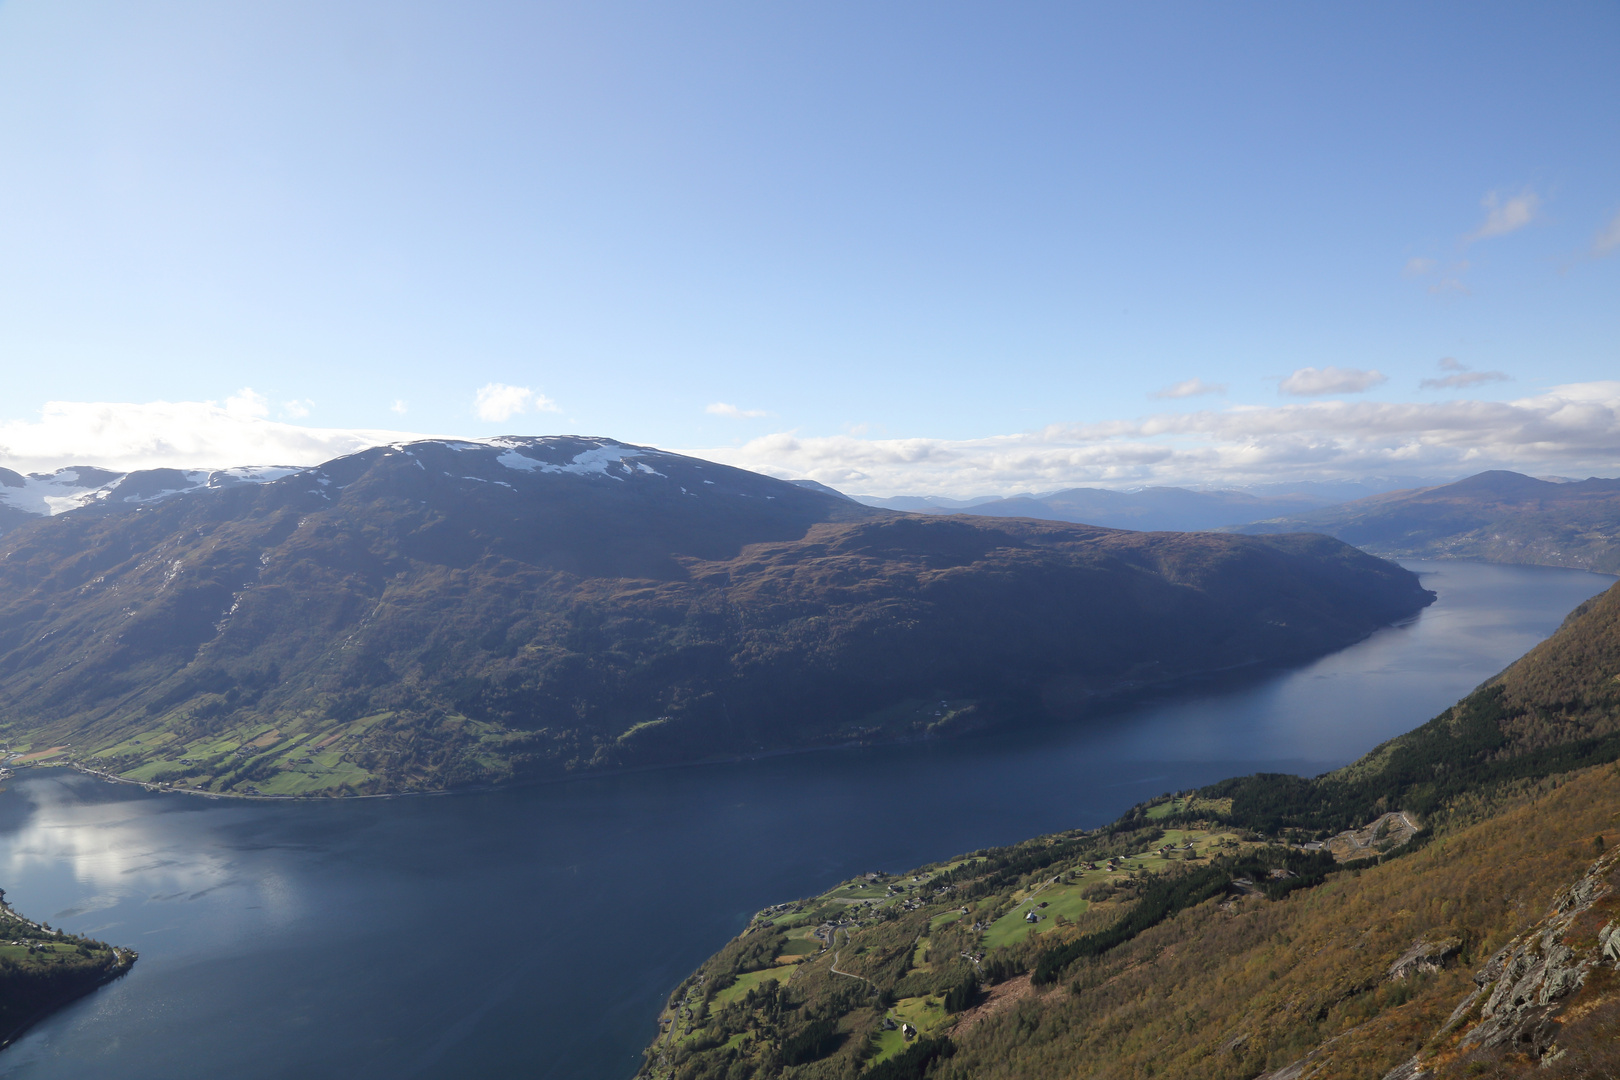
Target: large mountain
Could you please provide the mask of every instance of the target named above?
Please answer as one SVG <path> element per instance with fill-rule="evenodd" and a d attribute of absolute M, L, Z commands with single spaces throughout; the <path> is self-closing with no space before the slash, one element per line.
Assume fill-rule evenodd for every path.
<path fill-rule="evenodd" d="M 1580 606 L 1553 637 L 1433 721 L 1376 749 L 1354 765 L 1320 778 L 1256 775 L 1151 800 L 1101 830 L 1075 830 L 972 853 L 895 876 L 869 875 L 808 898 L 771 906 L 673 992 L 640 1075 L 659 1080 L 856 1077 L 866 1080 L 1040 1080 L 1075 1077 L 1156 1077 L 1162 1080 L 1446 1080 L 1479 1076 L 1582 1080 L 1620 1075 L 1620 737 L 1620 585 Z"/>
<path fill-rule="evenodd" d="M 1572 567 L 1620 574 L 1620 479 L 1592 478 L 1558 483 L 1506 471 L 1489 471 L 1446 485 L 1382 494 L 1300 514 L 1259 521 L 1233 530 L 1253 534 L 1305 531 L 1323 532 L 1370 551 L 1393 557 L 1453 558 Z"/>
<path fill-rule="evenodd" d="M 515 438 L 478 442 L 428 441 L 373 449 L 275 479 L 174 491 L 160 482 L 138 500 L 108 495 L 0 538 L 0 730 L 15 752 L 60 755 L 133 778 L 216 791 L 283 793 L 404 790 L 912 734 L 1073 713 L 1098 696 L 1236 665 L 1297 660 L 1342 646 L 1430 601 L 1412 574 L 1326 537 L 1141 534 L 1045 522 L 896 514 L 729 467 L 603 439 Z"/>

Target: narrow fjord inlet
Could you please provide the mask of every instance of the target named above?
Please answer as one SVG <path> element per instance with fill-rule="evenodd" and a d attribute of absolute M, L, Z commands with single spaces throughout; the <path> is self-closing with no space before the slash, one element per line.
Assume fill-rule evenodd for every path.
<path fill-rule="evenodd" d="M 1552 631 L 1566 612 L 1611 580 L 1579 571 L 1445 563 L 1415 565 L 1439 599 L 1411 621 L 1300 668 L 1229 676 L 1122 705 L 1088 723 L 974 738 L 834 750 L 429 799 L 306 803 L 216 802 L 89 780 L 64 770 L 24 772 L 0 797 L 0 855 L 16 905 L 70 931 L 136 945 L 143 955 L 131 975 L 40 1024 L 0 1058 L 0 1075 L 28 1077 L 207 1075 L 206 1061 L 228 1058 L 241 1077 L 278 1077 L 309 1070 L 360 1077 L 498 1075 L 627 1077 L 635 1072 L 667 994 L 758 910 L 873 870 L 896 872 L 952 855 L 1058 830 L 1102 825 L 1139 800 L 1256 770 L 1325 771 L 1434 715 Z"/>

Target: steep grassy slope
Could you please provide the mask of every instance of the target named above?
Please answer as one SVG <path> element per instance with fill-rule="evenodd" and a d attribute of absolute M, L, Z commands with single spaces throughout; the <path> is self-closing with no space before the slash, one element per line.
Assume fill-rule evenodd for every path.
<path fill-rule="evenodd" d="M 1253 534 L 1306 531 L 1324 532 L 1369 551 L 1392 557 L 1476 559 L 1495 562 L 1571 567 L 1620 574 L 1620 480 L 1595 478 L 1571 483 L 1554 483 L 1504 471 L 1492 471 L 1439 487 L 1388 493 L 1308 512 L 1237 527 L 1233 530 Z"/>
<path fill-rule="evenodd" d="M 1106 829 L 1052 835 L 891 877 L 845 883 L 820 897 L 770 908 L 675 992 L 643 1073 L 658 1077 L 921 1078 L 1172 1077 L 1207 1080 L 1612 1075 L 1620 1068 L 1620 833 L 1620 744 L 1608 735 L 1620 713 L 1620 585 L 1580 608 L 1552 638 L 1434 722 L 1326 778 L 1250 777 L 1141 805 Z M 1316 843 L 1345 820 L 1365 828 Z"/>
<path fill-rule="evenodd" d="M 0 540 L 0 731 L 17 753 L 66 757 L 135 779 L 221 792 L 282 794 L 413 789 L 901 735 L 1070 714 L 1099 695 L 1234 665 L 1302 659 L 1346 644 L 1430 601 L 1412 574 L 1324 537 L 1139 534 L 1052 523 L 899 515 L 723 466 L 602 440 L 541 439 L 383 447 L 269 483 L 200 490 L 145 504 L 116 499 L 23 526 Z"/>

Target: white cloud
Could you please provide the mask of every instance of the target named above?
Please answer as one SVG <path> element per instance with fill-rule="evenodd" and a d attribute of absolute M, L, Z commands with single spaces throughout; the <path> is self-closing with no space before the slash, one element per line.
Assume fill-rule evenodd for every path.
<path fill-rule="evenodd" d="M 1424 276 L 1433 272 L 1438 268 L 1437 260 L 1431 258 L 1414 256 L 1408 260 L 1403 269 L 1403 276 L 1412 277 Z"/>
<path fill-rule="evenodd" d="M 1505 235 L 1526 227 L 1538 217 L 1540 206 L 1540 197 L 1528 188 L 1523 193 L 1503 201 L 1496 192 L 1488 193 L 1482 201 L 1482 206 L 1486 211 L 1485 221 L 1464 239 L 1470 242 Z"/>
<path fill-rule="evenodd" d="M 1512 380 L 1510 375 L 1500 371 L 1476 371 L 1452 357 L 1445 357 L 1438 361 L 1438 368 L 1451 373 L 1444 376 L 1423 379 L 1420 384 L 1421 389 L 1463 389 L 1491 382 Z"/>
<path fill-rule="evenodd" d="M 286 401 L 282 404 L 282 415 L 287 418 L 294 419 L 301 419 L 307 417 L 314 404 L 312 399 L 306 399 Z"/>
<path fill-rule="evenodd" d="M 408 405 L 406 401 L 402 399 L 396 399 L 390 407 L 390 411 L 400 415 L 405 415 L 408 411 Z"/>
<path fill-rule="evenodd" d="M 0 465 L 22 472 L 50 471 L 71 464 L 95 465 L 116 470 L 163 467 L 206 468 L 253 465 L 312 465 L 371 446 L 423 437 L 402 431 L 305 427 L 266 419 L 268 404 L 261 395 L 245 389 L 221 404 L 212 401 L 127 403 L 55 401 L 44 404 L 38 419 L 0 422 Z"/>
<path fill-rule="evenodd" d="M 1320 396 L 1332 394 L 1361 393 L 1387 381 L 1387 377 L 1379 371 L 1337 367 L 1330 365 L 1322 368 L 1308 367 L 1298 369 L 1280 381 L 1279 388 L 1281 393 L 1293 396 Z"/>
<path fill-rule="evenodd" d="M 736 419 L 759 418 L 773 415 L 765 410 L 745 410 L 724 402 L 714 402 L 705 407 L 705 413 Z"/>
<path fill-rule="evenodd" d="M 475 396 L 475 412 L 479 419 L 489 422 L 503 422 L 517 415 L 527 412 L 558 411 L 558 407 L 552 400 L 528 387 L 521 387 L 492 382 L 478 389 Z"/>
<path fill-rule="evenodd" d="M 807 477 L 849 492 L 879 494 L 1001 494 L 1088 484 L 1233 484 L 1300 479 L 1358 478 L 1373 475 L 1464 475 L 1492 468 L 1602 475 L 1620 475 L 1620 381 L 1559 386 L 1543 394 L 1510 402 L 1457 401 L 1414 404 L 1334 401 L 1158 414 L 1134 420 L 1051 426 L 1040 431 L 975 440 L 907 439 L 866 440 L 848 435 L 809 438 L 781 432 L 734 447 L 687 451 L 699 456 L 784 477 Z"/>
<path fill-rule="evenodd" d="M 1297 479 L 1357 478 L 1372 475 L 1462 475 L 1491 468 L 1572 475 L 1620 475 L 1620 380 L 1555 387 L 1543 394 L 1507 402 L 1461 400 L 1421 403 L 1326 401 L 1218 408 L 1085 424 L 1057 424 L 1041 430 L 972 440 L 867 438 L 855 432 L 812 438 L 777 432 L 735 447 L 686 451 L 710 459 L 789 478 L 807 477 L 852 492 L 882 494 L 1002 494 L 1088 484 L 1236 484 Z M 371 446 L 431 436 L 406 431 L 302 427 L 253 414 L 255 398 L 240 392 L 227 402 L 48 402 L 35 420 L 0 422 L 0 465 L 23 472 L 49 471 L 71 464 L 92 464 L 119 470 L 160 467 L 200 468 L 258 464 L 311 465 Z M 1441 368 L 1446 374 L 1477 374 L 1455 360 Z"/>
<path fill-rule="evenodd" d="M 226 399 L 225 410 L 230 416 L 242 418 L 265 417 L 269 415 L 270 409 L 268 398 L 245 386 L 234 395 Z"/>
<path fill-rule="evenodd" d="M 1604 227 L 1599 230 L 1592 243 L 1591 253 L 1593 258 L 1602 258 L 1620 250 L 1620 213 L 1617 213 Z"/>
<path fill-rule="evenodd" d="M 1225 394 L 1228 388 L 1227 384 L 1217 384 L 1207 383 L 1199 378 L 1193 378 L 1173 384 L 1154 393 L 1150 396 L 1157 399 L 1178 399 L 1211 394 Z"/>

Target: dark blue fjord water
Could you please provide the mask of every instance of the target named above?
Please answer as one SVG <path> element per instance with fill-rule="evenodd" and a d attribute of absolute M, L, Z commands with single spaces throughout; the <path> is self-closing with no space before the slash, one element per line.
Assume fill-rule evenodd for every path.
<path fill-rule="evenodd" d="M 820 753 L 461 796 L 303 804 L 242 803 L 150 794 L 48 770 L 25 775 L 0 794 L 0 885 L 23 912 L 140 950 L 133 974 L 47 1020 L 0 1055 L 0 1076 L 20 1078 L 498 1077 L 625 1078 L 632 1074 L 666 992 L 765 904 L 817 891 L 859 870 L 899 868 L 1060 828 L 1097 825 L 1155 793 L 1260 769 L 1322 772 L 1431 717 L 1551 632 L 1572 607 L 1614 580 L 1573 571 L 1447 563 L 1415 564 L 1441 599 L 1415 620 L 1299 670 L 1249 674 L 1130 704 L 1084 722 L 1006 737 Z"/>

